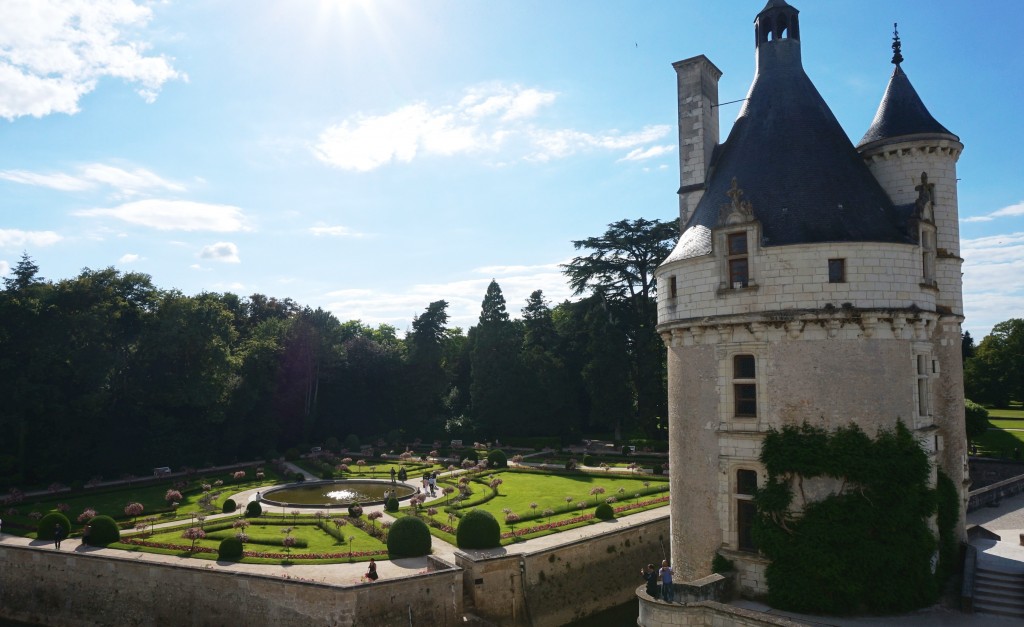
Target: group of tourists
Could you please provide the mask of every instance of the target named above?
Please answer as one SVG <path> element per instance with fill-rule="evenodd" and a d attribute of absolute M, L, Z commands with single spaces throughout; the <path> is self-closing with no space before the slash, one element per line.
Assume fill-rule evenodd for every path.
<path fill-rule="evenodd" d="M 437 472 L 425 473 L 422 478 L 422 488 L 424 492 L 428 491 L 432 497 L 436 495 L 437 483 Z"/>
<path fill-rule="evenodd" d="M 656 569 L 654 563 L 649 563 L 646 567 L 641 569 L 641 574 L 644 578 L 646 582 L 646 593 L 655 599 L 660 598 L 667 602 L 674 602 L 674 590 L 672 578 L 673 572 L 667 559 L 662 561 L 661 569 Z M 661 584 L 659 591 L 659 580 Z"/>

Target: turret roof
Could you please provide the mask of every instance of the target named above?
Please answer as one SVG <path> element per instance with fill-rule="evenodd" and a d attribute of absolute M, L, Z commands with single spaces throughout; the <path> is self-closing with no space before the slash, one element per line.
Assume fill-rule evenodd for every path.
<path fill-rule="evenodd" d="M 858 147 L 873 142 L 902 136 L 928 134 L 932 135 L 939 134 L 946 135 L 958 140 L 958 138 L 936 120 L 929 112 L 899 64 L 897 63 L 875 116 L 869 128 L 859 143 Z"/>

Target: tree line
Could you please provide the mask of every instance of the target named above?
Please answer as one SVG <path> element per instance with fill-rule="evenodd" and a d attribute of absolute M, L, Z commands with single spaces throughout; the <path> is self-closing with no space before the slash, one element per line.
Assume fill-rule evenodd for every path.
<path fill-rule="evenodd" d="M 289 449 L 354 440 L 395 442 L 549 437 L 568 442 L 590 433 L 663 439 L 666 410 L 665 351 L 657 334 L 653 272 L 678 238 L 677 221 L 642 220 L 613 222 L 602 236 L 572 242 L 582 253 L 562 268 L 578 298 L 552 305 L 538 289 L 521 305 L 519 318 L 511 315 L 499 284 L 492 280 L 483 298 L 478 323 L 467 330 L 450 326 L 447 301 L 434 301 L 414 317 L 403 338 L 392 325 L 338 320 L 331 312 L 263 294 L 204 293 L 193 295 L 156 287 L 147 274 L 87 268 L 74 278 L 47 281 L 29 255 L 25 253 L 5 280 L 0 302 L 0 485 L 30 484 L 122 472 L 145 472 L 154 466 L 193 466 L 278 455 Z"/>
<path fill-rule="evenodd" d="M 975 402 L 997 408 L 1009 408 L 1011 401 L 1024 402 L 1024 319 L 1014 318 L 996 324 L 988 335 L 976 346 L 969 332 L 964 333 L 962 340 L 962 352 L 964 364 L 965 396 Z"/>

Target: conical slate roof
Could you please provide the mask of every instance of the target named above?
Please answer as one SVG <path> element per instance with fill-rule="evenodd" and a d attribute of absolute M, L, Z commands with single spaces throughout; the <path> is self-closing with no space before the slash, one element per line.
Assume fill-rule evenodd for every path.
<path fill-rule="evenodd" d="M 721 206 L 731 200 L 727 194 L 734 178 L 762 227 L 762 246 L 851 241 L 907 242 L 905 221 L 862 160 L 831 111 L 801 67 L 799 41 L 791 38 L 760 41 L 757 53 L 758 68 L 744 105 L 725 143 L 716 148 L 706 182 L 705 192 L 686 226 L 676 248 L 667 261 L 711 253 L 710 229 L 721 226 Z M 765 11 L 785 4 L 770 2 Z"/>
<path fill-rule="evenodd" d="M 868 130 L 860 141 L 858 147 L 877 141 L 911 135 L 945 135 L 960 140 L 936 120 L 927 109 L 899 64 L 897 64 L 872 123 Z"/>

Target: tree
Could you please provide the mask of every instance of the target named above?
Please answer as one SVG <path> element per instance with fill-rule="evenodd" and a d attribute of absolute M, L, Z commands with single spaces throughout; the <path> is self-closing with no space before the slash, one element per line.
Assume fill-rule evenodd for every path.
<path fill-rule="evenodd" d="M 507 313 L 505 300 L 497 281 L 491 280 L 483 301 L 478 325 L 470 331 L 472 377 L 470 391 L 473 414 L 482 426 L 487 426 L 492 434 L 512 433 L 518 417 L 520 393 L 517 332 Z"/>
<path fill-rule="evenodd" d="M 448 379 L 444 362 L 444 345 L 447 338 L 448 304 L 444 299 L 430 303 L 423 314 L 413 317 L 411 332 L 406 336 L 408 379 L 409 414 L 416 419 L 417 425 L 421 428 L 432 424 L 439 427 L 444 415 L 443 399 L 448 390 Z"/>
<path fill-rule="evenodd" d="M 656 332 L 657 317 L 654 272 L 671 251 L 679 235 L 677 220 L 665 222 L 640 218 L 634 221 L 622 220 L 611 224 L 603 236 L 574 241 L 574 248 L 591 250 L 588 255 L 576 257 L 562 268 L 576 295 L 590 291 L 604 300 L 616 323 L 627 336 L 632 388 L 636 405 L 635 416 L 640 427 L 651 436 L 655 435 L 658 418 L 666 414 L 665 365 L 665 350 Z"/>
<path fill-rule="evenodd" d="M 965 402 L 965 423 L 967 439 L 970 441 L 985 434 L 990 426 L 988 421 L 989 413 L 984 407 L 968 399 Z"/>
<path fill-rule="evenodd" d="M 991 333 L 984 338 L 964 367 L 965 385 L 966 396 L 979 403 L 1002 408 L 1008 407 L 1011 400 L 1024 400 L 1024 319 L 1010 319 L 994 326 Z"/>
<path fill-rule="evenodd" d="M 44 283 L 44 279 L 38 276 L 39 267 L 34 262 L 25 251 L 20 260 L 11 271 L 12 276 L 10 278 L 4 277 L 4 283 L 6 291 L 23 291 L 34 285 L 38 285 Z"/>
<path fill-rule="evenodd" d="M 962 341 L 961 346 L 963 363 L 966 363 L 974 354 L 976 346 L 973 339 L 969 331 L 965 331 L 962 335 Z"/>

